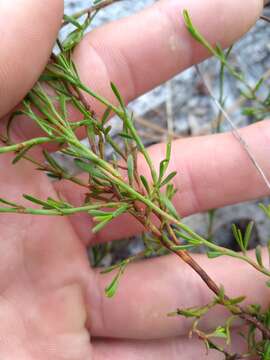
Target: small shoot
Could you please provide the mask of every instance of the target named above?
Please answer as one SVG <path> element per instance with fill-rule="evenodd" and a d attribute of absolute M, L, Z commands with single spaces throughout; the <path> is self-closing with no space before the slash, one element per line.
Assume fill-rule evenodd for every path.
<path fill-rule="evenodd" d="M 128 264 L 128 262 L 126 261 L 122 261 L 118 266 L 118 271 L 116 275 L 113 279 L 111 283 L 105 288 L 105 293 L 108 298 L 112 298 L 116 293 L 119 285 L 120 279 L 124 272 Z"/>
<path fill-rule="evenodd" d="M 239 246 L 240 250 L 242 251 L 245 256 L 251 239 L 252 231 L 254 227 L 254 221 L 250 221 L 249 224 L 248 224 L 245 232 L 243 236 L 241 229 L 239 228 L 234 224 L 232 226 L 232 230 L 234 237 L 236 241 Z"/>
<path fill-rule="evenodd" d="M 99 232 L 101 230 L 109 223 L 114 219 L 128 211 L 129 205 L 126 204 L 119 207 L 119 208 L 112 212 L 105 211 L 99 210 L 90 210 L 88 213 L 92 216 L 94 221 L 97 224 L 92 228 L 92 232 L 95 233 Z"/>

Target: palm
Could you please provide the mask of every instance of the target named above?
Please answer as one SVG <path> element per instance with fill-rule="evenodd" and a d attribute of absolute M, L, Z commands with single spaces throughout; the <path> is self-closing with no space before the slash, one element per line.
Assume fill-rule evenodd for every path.
<path fill-rule="evenodd" d="M 0 220 L 1 224 L 1 265 L 0 292 L 1 334 L 5 334 L 5 340 L 0 343 L 0 354 L 10 359 L 36 359 L 89 359 L 90 354 L 89 337 L 86 328 L 87 312 L 85 303 L 89 289 L 90 269 L 87 259 L 85 248 L 76 235 L 68 219 L 64 218 L 2 216 Z M 51 183 L 42 175 L 33 170 L 31 165 L 24 163 L 15 167 L 11 166 L 9 157 L 1 157 L 1 189 L 5 189 L 5 196 L 9 198 L 16 198 L 15 189 L 17 194 L 28 193 L 44 198 L 49 194 L 54 195 L 54 189 Z M 95 289 L 93 282 L 91 287 L 92 297 Z"/>
<path fill-rule="evenodd" d="M 186 359 L 203 358 L 203 348 L 197 340 L 190 342 L 179 336 L 187 333 L 191 323 L 165 317 L 167 312 L 176 308 L 197 305 L 209 301 L 211 295 L 192 272 L 173 258 L 162 258 L 132 265 L 123 279 L 117 296 L 111 300 L 104 299 L 103 290 L 106 280 L 89 267 L 86 249 L 90 235 L 90 218 L 35 217 L 3 214 L 0 218 L 0 354 L 3 359 L 35 360 L 60 359 L 72 360 L 157 359 L 178 359 L 180 351 Z M 117 83 L 127 101 L 155 86 L 192 63 L 200 60 L 207 55 L 189 40 L 189 36 L 179 24 L 179 13 L 185 5 L 191 9 L 198 23 L 206 27 L 206 36 L 214 42 L 218 40 L 220 20 L 212 14 L 213 23 L 207 25 L 202 15 L 206 8 L 214 11 L 212 1 L 175 1 L 161 0 L 150 10 L 90 34 L 75 51 L 74 59 L 84 81 L 113 101 L 107 84 L 109 79 Z M 181 169 L 181 176 L 176 179 L 176 187 L 180 186 L 178 208 L 183 215 L 263 195 L 266 191 L 258 175 L 230 134 L 216 138 L 212 137 L 176 142 L 172 162 L 174 169 Z M 0 61 L 0 80 L 1 93 L 0 116 L 4 115 L 17 104 L 37 79 L 49 56 L 62 16 L 62 0 L 33 3 L 29 0 L 10 2 L 6 0 L 0 2 L 0 15 L 10 27 L 10 31 L 4 31 L 6 45 L 13 44 L 14 15 L 18 17 L 15 25 L 20 29 L 15 47 L 17 56 L 4 45 Z M 77 201 L 81 194 L 77 186 L 70 188 L 50 181 L 26 161 L 11 166 L 11 156 L 0 156 L 0 197 L 22 202 L 21 194 L 26 193 L 40 198 L 57 197 L 57 191 L 64 197 L 76 194 L 72 200 Z M 232 296 L 245 294 L 267 299 L 264 283 L 258 274 L 247 275 L 249 268 L 245 268 L 235 280 L 233 261 L 219 259 L 212 265 L 204 258 L 198 258 L 205 268 L 227 288 Z M 219 0 L 218 9 L 224 8 L 223 20 L 225 38 L 221 39 L 225 45 L 231 42 L 251 25 L 260 11 L 262 4 L 250 1 L 250 7 L 239 2 Z M 269 140 L 262 143 L 261 134 L 267 132 L 268 127 L 267 123 L 245 130 L 247 138 L 256 149 L 256 141 L 260 143 L 261 152 L 256 153 L 265 169 L 269 169 L 266 155 L 269 151 Z M 102 233 L 100 239 L 106 241 L 138 232 L 139 228 L 129 222 L 125 226 L 117 224 Z M 13 128 L 14 140 L 20 140 L 37 132 L 28 122 L 22 121 Z M 104 338 L 135 339 L 122 341 L 95 340 L 91 349 L 90 334 Z M 158 163 L 163 155 L 161 148 L 157 147 L 151 150 L 153 159 Z M 245 23 L 239 22 L 233 17 L 242 11 L 246 11 Z M 139 21 L 145 35 L 144 40 L 138 35 L 137 26 Z M 153 59 L 160 59 L 160 68 L 158 74 L 153 64 Z M 254 275 L 254 288 L 249 285 L 249 277 Z M 237 159 L 242 166 L 235 169 L 233 159 Z M 37 17 L 40 21 L 33 28 L 31 20 Z M 243 185 L 242 178 L 249 178 L 247 189 Z M 222 140 L 226 151 L 217 151 Z M 31 49 L 31 56 L 25 57 L 25 49 Z M 106 52 L 108 48 L 114 50 L 110 56 Z M 29 69 L 29 57 L 34 64 Z M 96 107 L 97 114 L 103 109 Z M 216 323 L 214 317 L 209 324 Z M 89 72 L 95 66 L 98 70 Z M 236 174 L 232 180 L 232 170 Z M 138 344 L 138 339 L 146 339 Z M 225 186 L 220 187 L 221 179 Z M 213 359 L 220 358 L 214 354 Z M 208 190 L 217 189 L 214 193 Z M 238 27 L 232 32 L 233 26 Z"/>

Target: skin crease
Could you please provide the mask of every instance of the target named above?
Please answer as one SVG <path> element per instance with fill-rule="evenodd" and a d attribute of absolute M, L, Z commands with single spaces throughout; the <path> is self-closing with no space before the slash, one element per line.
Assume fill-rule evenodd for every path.
<path fill-rule="evenodd" d="M 4 360 L 113 360 L 113 356 L 118 359 L 179 359 L 179 353 L 184 359 L 205 358 L 205 351 L 200 341 L 185 338 L 191 323 L 165 316 L 177 307 L 203 304 L 211 299 L 211 294 L 193 272 L 172 255 L 131 265 L 124 277 L 117 295 L 113 300 L 105 299 L 103 291 L 111 275 L 105 277 L 89 268 L 86 252 L 86 243 L 116 239 L 125 234 L 134 234 L 140 230 L 135 224 L 116 223 L 95 238 L 89 235 L 90 220 L 85 215 L 68 218 L 1 215 L 0 220 L 0 357 Z M 226 46 L 239 37 L 253 25 L 262 10 L 262 2 L 257 0 L 241 1 L 216 0 L 190 1 L 164 0 L 136 15 L 105 26 L 86 36 L 73 55 L 83 81 L 111 100 L 108 86 L 109 80 L 115 80 L 127 102 L 194 63 L 206 57 L 207 53 L 190 39 L 179 15 L 184 7 L 189 9 L 193 19 L 212 43 L 221 42 Z M 174 143 L 172 167 L 180 172 L 175 182 L 180 191 L 175 205 L 180 213 L 185 215 L 210 208 L 266 195 L 267 190 L 246 155 L 230 133 L 222 135 L 191 139 Z M 46 64 L 62 18 L 63 2 L 59 0 L 47 0 L 46 4 L 35 0 L 0 1 L 0 22 L 1 44 L 0 75 L 1 117 L 11 110 L 31 87 Z M 56 197 L 58 192 L 77 203 L 82 195 L 80 188 L 64 182 L 52 184 L 27 161 L 11 166 L 12 155 L 0 155 L 0 197 L 22 202 L 21 193 L 27 193 L 42 198 L 49 196 Z M 267 305 L 269 294 L 264 284 L 264 277 L 246 265 L 231 259 L 222 258 L 210 261 L 201 255 L 196 259 L 216 281 L 224 284 L 229 295 L 234 296 L 245 294 L 252 300 Z M 241 130 L 268 175 L 270 171 L 268 161 L 270 129 L 269 121 Z M 17 140 L 33 135 L 36 130 L 24 118 L 13 128 L 13 136 Z M 156 165 L 164 155 L 164 145 L 149 149 Z M 220 309 L 205 321 L 204 327 L 211 327 L 225 315 Z M 221 359 L 218 354 L 212 352 L 208 359 Z M 234 347 L 239 350 L 242 345 L 237 337 Z M 145 163 L 140 162 L 140 169 L 146 173 Z M 103 109 L 92 103 L 98 113 Z M 0 126 L 4 128 L 5 120 L 3 116 Z M 160 67 L 152 66 L 159 59 Z M 246 14 L 237 21 L 239 13 Z M 40 150 L 35 149 L 37 157 Z M 219 10 L 219 17 L 214 16 Z"/>

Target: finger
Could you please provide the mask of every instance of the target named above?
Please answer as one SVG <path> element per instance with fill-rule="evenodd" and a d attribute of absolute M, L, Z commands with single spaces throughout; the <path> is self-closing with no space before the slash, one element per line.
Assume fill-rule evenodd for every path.
<path fill-rule="evenodd" d="M 91 314 L 90 325 L 91 333 L 95 336 L 118 338 L 150 339 L 182 335 L 186 335 L 192 325 L 192 320 L 178 317 L 168 317 L 167 314 L 179 308 L 183 308 L 206 305 L 213 300 L 214 295 L 190 268 L 173 255 L 162 257 L 136 263 L 128 267 L 125 274 L 121 278 L 119 287 L 115 296 L 111 299 L 105 298 L 103 294 L 98 305 L 95 303 L 96 299 L 91 300 L 91 291 L 89 287 L 89 309 L 95 309 Z M 203 255 L 194 255 L 195 259 L 217 284 L 223 284 L 226 294 L 231 297 L 246 296 L 248 303 L 260 303 L 264 306 L 268 306 L 269 290 L 265 283 L 266 277 L 242 261 L 224 257 L 212 260 Z M 209 313 L 201 323 L 202 328 L 209 330 L 223 323 L 228 314 L 220 306 Z M 109 284 L 114 274 L 102 275 L 97 271 L 97 280 L 102 291 Z"/>
<path fill-rule="evenodd" d="M 126 102 L 131 100 L 195 63 L 200 61 L 209 55 L 203 47 L 194 41 L 186 29 L 181 15 L 184 8 L 189 10 L 194 22 L 211 43 L 219 43 L 226 47 L 240 37 L 254 24 L 262 9 L 262 0 L 249 0 L 244 2 L 231 0 L 204 1 L 188 0 L 183 1 L 175 0 L 165 0 L 156 2 L 152 7 L 130 17 L 111 23 L 93 31 L 88 35 L 75 50 L 74 59 L 80 75 L 83 82 L 115 104 L 115 99 L 110 87 L 110 81 L 114 82 L 119 88 Z M 26 121 L 20 121 L 18 125 L 25 135 L 33 136 L 37 132 Z M 88 98 L 89 103 L 99 116 L 104 108 L 92 99 Z M 238 20 L 239 14 L 245 14 L 242 19 Z"/>
<path fill-rule="evenodd" d="M 219 360 L 224 359 L 224 355 L 212 350 L 207 352 L 202 340 L 197 339 L 195 334 L 192 339 L 188 339 L 188 337 L 182 337 L 149 341 L 138 341 L 130 340 L 124 341 L 105 339 L 107 340 L 95 340 L 93 343 L 93 352 L 95 360 L 114 360 L 118 359 L 141 360 L 141 359 L 148 360 L 163 360 L 196 359 Z M 246 349 L 244 341 L 237 332 L 233 332 L 232 337 L 232 344 L 230 348 L 230 352 L 235 352 L 240 353 L 245 351 Z"/>
<path fill-rule="evenodd" d="M 177 171 L 177 175 L 174 179 L 174 184 L 178 191 L 175 196 L 174 203 L 178 211 L 183 217 L 195 213 L 239 202 L 255 199 L 269 194 L 269 190 L 243 148 L 231 133 L 177 140 L 172 144 L 172 156 L 168 172 Z M 270 121 L 267 120 L 240 130 L 241 135 L 248 144 L 251 151 L 266 174 L 270 179 L 270 167 L 268 155 L 270 151 Z M 95 238 L 82 234 L 83 224 L 91 226 L 87 215 L 79 216 L 74 219 L 74 225 L 86 241 L 102 242 L 122 238 L 133 235 L 141 231 L 142 227 L 132 218 L 125 216 L 115 220 L 101 231 Z M 57 185 L 64 197 L 74 203 L 80 205 L 84 193 L 79 188 L 65 182 L 62 188 L 61 182 Z M 154 145 L 149 150 L 150 156 L 158 170 L 159 163 L 165 156 L 165 145 Z M 140 158 L 139 167 L 139 173 L 146 175 L 150 181 L 151 177 L 145 163 Z"/>
<path fill-rule="evenodd" d="M 83 81 L 114 103 L 114 97 L 110 88 L 110 81 L 116 82 L 126 101 L 129 101 L 159 84 L 191 65 L 200 61 L 208 55 L 207 51 L 192 38 L 186 29 L 182 17 L 183 10 L 187 8 L 194 22 L 211 44 L 219 43 L 226 47 L 246 32 L 254 23 L 261 12 L 263 4 L 261 0 L 251 0 L 246 2 L 219 0 L 214 2 L 210 0 L 199 2 L 195 0 L 163 0 L 156 3 L 142 12 L 116 22 L 111 23 L 90 33 L 78 47 L 75 52 L 74 57 Z M 243 21 L 237 21 L 240 13 L 245 14 Z"/>
<path fill-rule="evenodd" d="M 0 117 L 2 116 L 14 107 L 34 84 L 47 62 L 61 22 L 63 10 L 63 0 L 50 0 L 46 1 L 24 0 L 13 0 L 15 1 L 2 0 L 0 4 L 0 22 L 1 44 L 0 73 Z"/>

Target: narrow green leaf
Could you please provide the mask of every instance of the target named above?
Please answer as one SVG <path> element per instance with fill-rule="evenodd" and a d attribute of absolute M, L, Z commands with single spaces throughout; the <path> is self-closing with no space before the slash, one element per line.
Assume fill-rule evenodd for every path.
<path fill-rule="evenodd" d="M 72 50 L 81 41 L 88 26 L 89 26 L 92 19 L 88 15 L 82 25 L 73 17 L 66 17 L 67 21 L 72 23 L 76 28 L 75 30 L 68 34 L 68 35 L 64 41 L 61 46 L 65 53 L 66 52 Z M 71 70 L 74 70 L 74 66 L 70 66 L 74 64 L 65 62 L 64 65 L 66 69 L 66 70 L 70 70 L 71 67 L 73 69 Z"/>
<path fill-rule="evenodd" d="M 69 51 L 71 50 L 82 40 L 84 33 L 82 30 L 78 30 L 78 29 L 69 34 L 68 36 L 62 44 L 62 49 L 63 47 L 64 51 Z"/>
<path fill-rule="evenodd" d="M 209 251 L 207 252 L 207 256 L 209 259 L 213 259 L 219 257 L 223 255 L 221 252 L 217 251 Z"/>
<path fill-rule="evenodd" d="M 47 150 L 43 150 L 43 154 L 46 160 L 52 167 L 53 168 L 57 170 L 60 170 L 62 173 L 64 170 L 61 166 L 55 159 Z"/>
<path fill-rule="evenodd" d="M 230 345 L 231 343 L 231 329 L 233 322 L 234 321 L 236 317 L 234 315 L 230 316 L 226 321 L 226 324 L 225 324 L 227 336 L 227 342 L 226 340 L 227 345 Z"/>
<path fill-rule="evenodd" d="M 251 238 L 252 232 L 254 225 L 254 221 L 250 221 L 248 225 L 247 226 L 244 237 L 243 242 L 245 250 L 246 249 L 247 249 Z"/>
<path fill-rule="evenodd" d="M 264 204 L 260 203 L 259 206 L 265 213 L 270 219 L 270 206 L 265 206 Z"/>
<path fill-rule="evenodd" d="M 108 126 L 108 127 L 104 129 L 104 134 L 106 138 L 107 136 L 110 132 L 112 130 L 112 126 Z"/>
<path fill-rule="evenodd" d="M 104 220 L 99 222 L 99 223 L 92 228 L 92 233 L 94 233 L 94 234 L 101 230 L 111 221 L 112 217 L 111 216 L 105 217 L 106 216 L 102 217 Z"/>
<path fill-rule="evenodd" d="M 121 104 L 122 109 L 125 109 L 125 104 L 123 99 L 116 85 L 112 82 L 111 83 L 111 88 L 114 94 L 119 102 L 120 106 Z"/>
<path fill-rule="evenodd" d="M 47 174 L 48 177 L 53 179 L 56 180 L 61 180 L 61 178 L 60 174 L 56 175 L 56 174 L 49 172 Z"/>
<path fill-rule="evenodd" d="M 225 290 L 223 285 L 221 285 L 219 291 L 218 296 L 218 300 L 222 302 L 222 304 L 225 300 Z"/>
<path fill-rule="evenodd" d="M 171 215 L 177 219 L 180 219 L 180 217 L 171 201 L 164 195 L 166 194 L 161 194 L 161 199 L 163 203 L 169 211 Z"/>
<path fill-rule="evenodd" d="M 118 135 L 123 138 L 126 139 L 130 140 L 134 140 L 132 136 L 127 133 L 123 132 L 120 132 Z"/>
<path fill-rule="evenodd" d="M 105 293 L 108 298 L 112 298 L 116 293 L 119 283 L 119 276 L 116 276 L 110 284 L 111 285 L 108 285 L 105 289 Z"/>
<path fill-rule="evenodd" d="M 227 59 L 226 55 L 223 50 L 220 44 L 216 44 L 215 48 L 217 56 L 221 59 L 219 60 L 222 60 L 222 62 L 225 62 Z"/>
<path fill-rule="evenodd" d="M 262 360 L 270 360 L 270 340 L 266 340 L 264 346 L 264 348 Z"/>
<path fill-rule="evenodd" d="M 254 100 L 254 95 L 253 93 L 242 90 L 240 92 L 242 96 L 248 100 Z"/>
<path fill-rule="evenodd" d="M 183 245 L 176 245 L 171 247 L 172 249 L 172 250 L 176 251 L 189 250 L 194 249 L 195 245 L 190 244 L 187 244 Z"/>
<path fill-rule="evenodd" d="M 270 264 L 270 239 L 267 243 L 267 246 L 268 258 Z"/>
<path fill-rule="evenodd" d="M 256 248 L 256 252 L 255 250 L 257 262 L 259 266 L 263 267 L 262 254 L 261 250 L 261 246 L 259 244 Z"/>
<path fill-rule="evenodd" d="M 172 184 L 168 184 L 166 188 L 166 195 L 170 201 L 171 200 L 172 200 L 177 191 L 177 189 L 173 187 L 175 186 Z"/>
<path fill-rule="evenodd" d="M 126 156 L 125 155 L 117 143 L 114 141 L 113 140 L 107 133 L 106 135 L 106 139 L 107 143 L 111 145 L 111 146 L 118 155 L 119 155 L 124 159 L 126 159 Z M 115 156 L 115 162 L 117 162 L 117 157 Z M 114 154 L 114 156 L 115 155 L 117 154 Z"/>
<path fill-rule="evenodd" d="M 114 296 L 117 290 L 119 285 L 119 281 L 121 276 L 124 272 L 127 266 L 128 262 L 127 261 L 123 261 L 120 266 L 117 274 L 109 285 L 106 287 L 105 292 L 106 296 L 110 298 Z"/>
<path fill-rule="evenodd" d="M 159 170 L 159 177 L 158 181 L 159 183 L 161 182 L 164 175 L 168 166 L 168 161 L 166 158 L 164 161 L 163 159 L 160 163 Z"/>
<path fill-rule="evenodd" d="M 171 316 L 178 315 L 188 318 L 200 318 L 206 314 L 209 310 L 209 308 L 208 306 L 204 306 L 202 307 L 198 307 L 183 309 L 177 309 L 176 312 L 174 312 L 167 315 Z"/>
<path fill-rule="evenodd" d="M 92 217 L 97 216 L 105 216 L 110 215 L 110 212 L 108 212 L 100 210 L 89 210 L 88 212 Z"/>
<path fill-rule="evenodd" d="M 69 98 L 65 95 L 61 93 L 59 96 L 59 102 L 61 110 L 64 120 L 66 120 L 68 118 L 67 107 L 67 101 Z"/>
<path fill-rule="evenodd" d="M 131 184 L 132 185 L 134 181 L 134 162 L 133 155 L 131 154 L 129 154 L 127 161 L 128 174 L 129 184 Z"/>
<path fill-rule="evenodd" d="M 255 93 L 258 91 L 264 82 L 265 80 L 263 76 L 262 79 L 261 77 L 255 86 L 253 90 Z"/>
<path fill-rule="evenodd" d="M 121 262 L 114 265 L 112 265 L 103 269 L 101 269 L 103 270 L 99 272 L 102 274 L 106 274 L 111 272 L 116 269 L 118 269 L 123 265 L 124 261 Z"/>
<path fill-rule="evenodd" d="M 160 187 L 162 187 L 168 184 L 177 174 L 177 173 L 176 171 L 171 173 L 161 182 Z"/>
<path fill-rule="evenodd" d="M 74 26 L 79 29 L 82 29 L 82 27 L 78 20 L 72 16 L 66 15 L 66 13 L 63 17 L 64 21 L 70 23 Z"/>
<path fill-rule="evenodd" d="M 124 205 L 122 206 L 118 209 L 112 213 L 112 217 L 115 218 L 121 215 L 127 211 L 128 207 L 128 205 Z"/>
<path fill-rule="evenodd" d="M 247 306 L 247 308 L 250 314 L 253 315 L 258 316 L 260 313 L 261 309 L 261 305 L 257 304 L 251 304 Z"/>
<path fill-rule="evenodd" d="M 150 188 L 147 180 L 142 174 L 140 177 L 142 183 L 146 190 L 149 195 L 150 193 Z"/>
<path fill-rule="evenodd" d="M 19 208 L 18 204 L 17 204 L 14 202 L 9 201 L 2 198 L 0 198 L 0 203 L 2 203 L 9 206 L 17 208 L 18 206 Z"/>
<path fill-rule="evenodd" d="M 241 297 L 232 298 L 225 302 L 228 303 L 231 305 L 235 305 L 243 302 L 246 298 L 245 296 L 239 296 Z"/>
<path fill-rule="evenodd" d="M 48 205 L 47 202 L 37 198 L 31 195 L 25 194 L 23 194 L 23 197 L 27 200 L 33 203 L 44 206 L 45 207 L 49 206 Z"/>
<path fill-rule="evenodd" d="M 50 197 L 49 198 L 48 196 L 47 201 L 48 206 L 55 207 L 53 208 L 59 209 L 63 209 L 72 208 L 72 206 L 66 202 L 65 202 L 61 200 L 56 200 Z"/>
<path fill-rule="evenodd" d="M 166 160 L 169 162 L 171 158 L 172 141 L 170 138 L 168 142 L 167 141 L 166 150 Z"/>
<path fill-rule="evenodd" d="M 107 107 L 102 117 L 101 122 L 102 126 L 104 126 L 107 122 L 108 121 L 112 110 L 111 107 Z"/>
<path fill-rule="evenodd" d="M 93 122 L 91 122 L 89 121 L 87 128 L 87 135 L 89 138 L 90 139 L 94 142 L 95 140 L 95 130 Z"/>
<path fill-rule="evenodd" d="M 20 150 L 12 161 L 12 163 L 13 165 L 20 161 L 27 153 L 33 146 L 34 145 L 29 145 L 31 146 L 27 146 Z"/>
<path fill-rule="evenodd" d="M 244 109 L 243 107 L 242 113 L 243 115 L 250 116 L 255 116 L 257 112 L 258 109 L 257 108 L 249 107 L 245 107 Z"/>
<path fill-rule="evenodd" d="M 97 223 L 102 222 L 106 220 L 106 221 L 110 221 L 112 220 L 112 216 L 111 213 L 106 213 L 108 214 L 98 215 L 93 218 L 93 219 L 96 223 L 97 221 Z"/>
<path fill-rule="evenodd" d="M 227 339 L 227 333 L 226 328 L 225 328 L 221 326 L 219 326 L 219 328 L 218 326 L 212 334 L 211 332 L 211 337 L 215 337 L 225 339 Z"/>
<path fill-rule="evenodd" d="M 240 228 L 239 230 L 235 224 L 232 225 L 232 230 L 234 237 L 238 244 L 241 250 L 241 251 L 245 252 L 245 248 L 244 246 L 242 234 L 240 230 Z"/>
<path fill-rule="evenodd" d="M 202 242 L 200 240 L 192 238 L 180 231 L 176 229 L 174 229 L 174 231 L 178 238 L 183 239 L 189 243 L 190 244 L 195 245 L 193 246 L 198 246 L 202 245 Z"/>
<path fill-rule="evenodd" d="M 158 183 L 162 183 L 161 182 L 168 168 L 169 163 L 171 158 L 171 149 L 172 143 L 170 138 L 166 146 L 166 158 L 160 162 L 159 171 L 159 176 Z"/>
<path fill-rule="evenodd" d="M 184 10 L 183 12 L 183 16 L 185 24 L 192 37 L 209 50 L 213 55 L 217 55 L 217 54 L 216 50 L 212 47 L 194 26 L 192 22 L 191 18 L 187 10 Z"/>
<path fill-rule="evenodd" d="M 95 177 L 99 179 L 102 179 L 107 180 L 107 178 L 102 172 L 100 169 L 98 169 L 96 165 L 89 163 L 87 163 L 83 161 L 80 159 L 74 159 L 75 163 L 79 168 L 88 173 L 93 177 Z"/>

